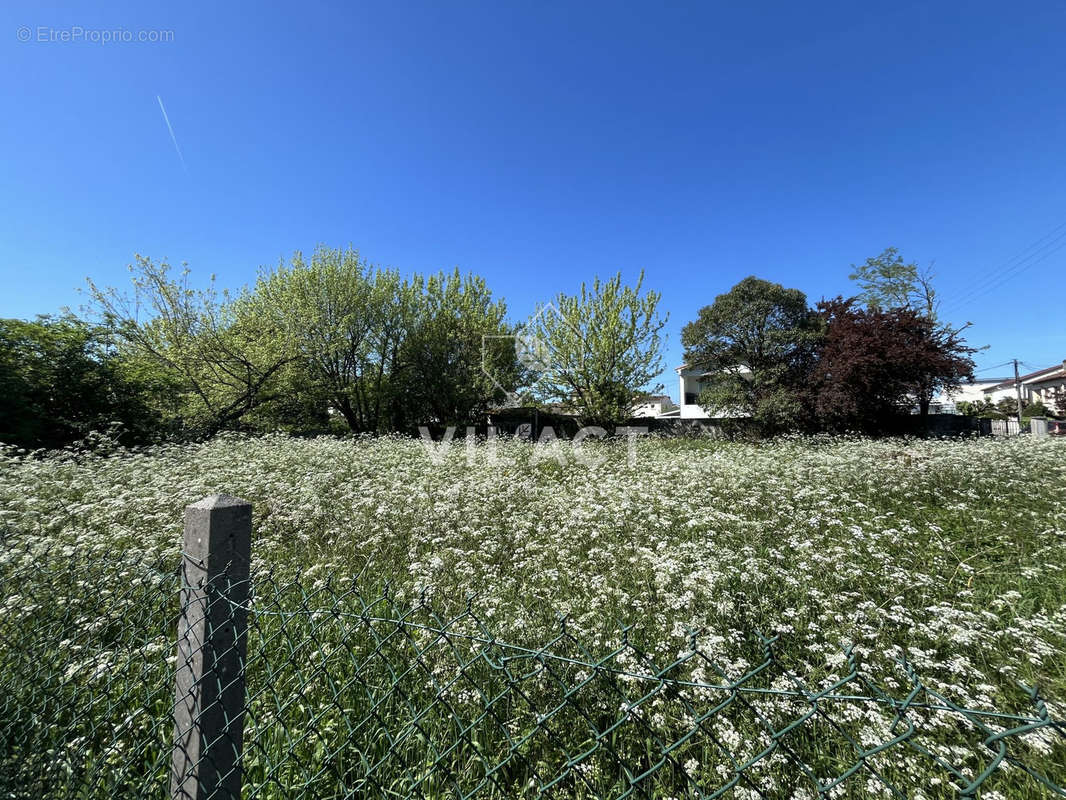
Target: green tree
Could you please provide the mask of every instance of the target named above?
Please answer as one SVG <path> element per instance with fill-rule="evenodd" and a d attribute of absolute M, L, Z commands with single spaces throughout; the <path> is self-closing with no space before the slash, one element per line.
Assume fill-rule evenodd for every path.
<path fill-rule="evenodd" d="M 318 247 L 308 261 L 298 252 L 288 264 L 262 272 L 250 301 L 258 315 L 283 332 L 284 348 L 293 355 L 291 397 L 305 397 L 306 416 L 326 407 L 336 413 L 353 433 L 401 430 L 417 423 L 460 424 L 472 421 L 493 402 L 504 399 L 498 381 L 514 381 L 514 348 L 503 302 L 494 300 L 483 279 L 457 272 L 404 279 L 396 271 L 374 268 L 355 250 Z M 483 370 L 482 342 L 486 345 L 487 370 Z"/>
<path fill-rule="evenodd" d="M 554 308 L 543 309 L 520 334 L 520 342 L 537 363 L 532 395 L 540 402 L 559 402 L 576 413 L 584 424 L 609 426 L 628 420 L 640 391 L 660 391 L 662 386 L 649 387 L 649 383 L 661 372 L 661 332 L 667 320 L 658 313 L 660 294 L 651 290 L 641 293 L 644 276 L 642 271 L 635 286 L 623 286 L 620 273 L 605 282 L 596 277 L 590 287 L 583 283 L 577 296 L 560 294 L 553 301 Z"/>
<path fill-rule="evenodd" d="M 298 251 L 288 264 L 261 273 L 250 302 L 259 315 L 280 331 L 285 351 L 294 358 L 309 393 L 342 417 L 352 432 L 377 432 L 387 426 L 397 393 L 401 348 L 416 320 L 421 296 L 420 280 L 404 281 L 397 271 L 374 268 L 354 248 L 338 249 L 319 246 L 308 262 Z"/>
<path fill-rule="evenodd" d="M 215 290 L 213 278 L 207 290 L 192 289 L 187 267 L 175 276 L 166 260 L 157 264 L 139 254 L 131 268 L 133 294 L 113 288 L 101 288 L 89 280 L 90 307 L 113 333 L 124 356 L 143 371 L 163 374 L 174 387 L 173 408 L 175 426 L 185 434 L 208 435 L 225 428 L 239 426 L 251 412 L 280 398 L 280 377 L 294 357 L 278 343 L 282 341 L 274 321 L 259 315 L 246 290 L 235 296 Z"/>
<path fill-rule="evenodd" d="M 820 335 L 819 317 L 809 308 L 803 292 L 751 276 L 738 283 L 727 293 L 717 296 L 713 304 L 701 309 L 697 319 L 681 329 L 688 368 L 707 372 L 699 403 L 711 412 L 750 416 L 766 433 L 793 427 L 804 419 L 803 385 Z"/>
<path fill-rule="evenodd" d="M 966 416 L 978 417 L 990 412 L 996 411 L 996 405 L 986 398 L 982 398 L 974 401 L 961 401 L 956 404 L 957 413 Z"/>
<path fill-rule="evenodd" d="M 1043 416 L 1047 416 L 1051 415 L 1051 410 L 1040 400 L 1030 402 L 1023 398 L 1021 406 L 1021 413 L 1023 417 Z M 1016 397 L 1004 397 L 996 404 L 994 408 L 1001 413 L 1012 418 L 1018 416 L 1018 402 Z"/>
<path fill-rule="evenodd" d="M 513 336 L 516 330 L 506 321 L 506 304 L 501 300 L 494 300 L 483 278 L 472 275 L 463 276 L 457 269 L 450 274 L 435 274 L 426 279 L 416 319 L 400 350 L 402 401 L 398 408 L 403 413 L 402 427 L 412 424 L 460 425 L 476 421 L 491 405 L 505 401 L 505 392 L 516 389 L 518 373 Z"/>
<path fill-rule="evenodd" d="M 85 437 L 93 431 L 103 431 L 118 425 L 126 442 L 140 442 L 152 438 L 159 421 L 152 410 L 151 395 L 156 387 L 125 366 L 112 346 L 108 331 L 68 314 L 60 317 L 38 317 L 36 321 L 0 319 L 0 442 L 31 448 L 56 448 Z"/>
<path fill-rule="evenodd" d="M 931 268 L 920 269 L 915 262 L 906 263 L 896 247 L 888 247 L 876 257 L 866 259 L 862 265 L 852 265 L 853 271 L 848 278 L 856 282 L 860 290 L 857 299 L 872 310 L 907 309 L 935 319 L 938 305 L 937 297 L 932 282 L 934 275 Z"/>

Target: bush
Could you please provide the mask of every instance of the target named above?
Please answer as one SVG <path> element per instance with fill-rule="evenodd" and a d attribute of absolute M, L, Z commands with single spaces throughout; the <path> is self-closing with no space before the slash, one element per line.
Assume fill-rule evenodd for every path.
<path fill-rule="evenodd" d="M 1050 411 L 1041 401 L 1037 401 L 1024 406 L 1023 407 L 1023 417 L 1047 417 L 1052 415 Z"/>

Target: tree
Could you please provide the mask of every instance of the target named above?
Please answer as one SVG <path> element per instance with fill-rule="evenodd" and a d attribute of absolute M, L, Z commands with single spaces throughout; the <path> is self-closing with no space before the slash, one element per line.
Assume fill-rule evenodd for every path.
<path fill-rule="evenodd" d="M 1030 402 L 1023 398 L 1021 402 L 1021 415 L 1025 417 L 1042 416 L 1048 416 L 1050 411 L 1041 400 Z M 993 407 L 1004 415 L 1015 419 L 1019 414 L 1018 401 L 1016 397 L 1004 397 Z"/>
<path fill-rule="evenodd" d="M 282 332 L 286 350 L 293 354 L 294 387 L 308 399 L 303 405 L 311 414 L 316 407 L 333 409 L 354 433 L 405 429 L 414 424 L 460 424 L 471 422 L 495 400 L 503 400 L 503 389 L 495 382 L 511 380 L 514 375 L 513 329 L 505 322 L 506 306 L 494 299 L 482 278 L 457 272 L 404 279 L 396 271 L 372 267 L 356 250 L 318 247 L 308 262 L 297 252 L 289 264 L 262 272 L 250 301 L 258 314 Z M 484 354 L 491 368 L 482 370 Z"/>
<path fill-rule="evenodd" d="M 856 299 L 872 310 L 900 309 L 910 311 L 929 320 L 936 326 L 938 333 L 945 341 L 955 339 L 968 327 L 969 323 L 955 329 L 938 319 L 939 302 L 933 284 L 934 274 L 930 266 L 923 270 L 914 263 L 906 263 L 896 247 L 890 247 L 874 258 L 869 258 L 860 266 L 852 265 L 854 272 L 848 277 L 859 285 L 861 291 Z M 938 387 L 934 383 L 926 382 L 919 385 L 915 391 L 921 415 L 926 416 Z"/>
<path fill-rule="evenodd" d="M 889 417 L 906 412 L 930 390 L 949 392 L 959 387 L 964 379 L 972 379 L 974 364 L 970 356 L 975 351 L 954 333 L 935 324 L 932 319 L 916 310 L 896 307 L 885 310 L 859 307 L 856 300 L 839 298 L 818 303 L 825 322 L 825 332 L 812 378 L 817 416 L 827 427 L 875 430 L 883 426 Z"/>
<path fill-rule="evenodd" d="M 33 322 L 13 319 L 0 320 L 0 442 L 29 448 L 56 448 L 83 438 L 93 431 L 105 431 L 117 424 L 125 442 L 140 442 L 151 438 L 158 422 L 149 402 L 153 387 L 125 368 L 111 344 L 108 331 L 67 314 L 60 317 L 39 317 Z"/>
<path fill-rule="evenodd" d="M 506 304 L 501 300 L 494 300 L 483 278 L 472 275 L 463 276 L 457 269 L 450 274 L 441 273 L 427 277 L 414 323 L 400 349 L 401 372 L 399 381 L 403 401 L 398 405 L 404 416 L 399 427 L 416 424 L 460 425 L 475 422 L 491 405 L 505 401 L 505 392 L 516 388 L 518 377 L 514 340 L 515 329 L 506 321 Z"/>
<path fill-rule="evenodd" d="M 307 391 L 341 416 L 352 432 L 377 432 L 383 428 L 389 413 L 401 346 L 414 322 L 420 287 L 402 279 L 397 271 L 376 268 L 363 260 L 357 250 L 320 247 L 315 250 L 309 262 L 297 251 L 287 267 L 283 262 L 276 269 L 262 271 L 250 300 L 257 314 L 276 328 Z"/>
<path fill-rule="evenodd" d="M 717 296 L 713 304 L 701 309 L 697 319 L 683 327 L 682 339 L 689 368 L 707 372 L 699 402 L 704 408 L 718 412 L 749 415 L 766 433 L 795 425 L 803 415 L 803 385 L 820 332 L 818 316 L 809 308 L 803 292 L 751 276 L 738 283 L 727 293 Z"/>
<path fill-rule="evenodd" d="M 537 356 L 538 368 L 532 391 L 534 398 L 542 402 L 559 402 L 577 414 L 585 425 L 611 426 L 629 419 L 637 396 L 661 371 L 661 332 L 667 321 L 658 314 L 659 293 L 653 291 L 641 292 L 644 276 L 642 271 L 635 286 L 623 286 L 620 272 L 606 282 L 596 278 L 590 287 L 583 283 L 577 296 L 558 295 L 554 300 L 554 307 L 542 309 L 520 335 L 520 344 Z M 660 391 L 660 385 L 649 390 Z"/>
<path fill-rule="evenodd" d="M 175 401 L 176 426 L 189 435 L 208 435 L 238 424 L 255 409 L 280 398 L 279 383 L 283 370 L 294 358 L 280 344 L 279 328 L 269 319 L 258 314 L 246 291 L 234 297 L 215 291 L 213 280 L 206 290 L 191 289 L 187 267 L 175 278 L 167 261 L 157 264 L 139 254 L 131 267 L 133 291 L 132 297 L 114 288 L 101 288 L 89 280 L 91 308 L 112 332 L 124 356 L 144 369 L 163 373 L 176 388 Z"/>
<path fill-rule="evenodd" d="M 895 308 L 908 309 L 935 319 L 938 305 L 932 282 L 934 275 L 931 268 L 920 270 L 916 263 L 906 263 L 896 247 L 888 247 L 877 257 L 867 259 L 861 266 L 852 265 L 853 271 L 848 277 L 857 283 L 861 291 L 857 298 L 870 309 L 881 310 Z"/>
<path fill-rule="evenodd" d="M 996 405 L 986 398 L 982 398 L 974 401 L 961 401 L 956 404 L 956 408 L 959 414 L 966 416 L 977 417 L 996 411 Z"/>

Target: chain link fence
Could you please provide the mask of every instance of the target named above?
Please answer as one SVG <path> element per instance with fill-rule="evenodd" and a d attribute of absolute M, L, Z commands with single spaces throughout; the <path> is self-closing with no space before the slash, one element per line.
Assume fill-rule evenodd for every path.
<path fill-rule="evenodd" d="M 590 649 L 561 621 L 536 644 L 498 641 L 472 601 L 445 615 L 435 603 L 396 601 L 384 587 L 311 578 L 304 572 L 255 573 L 238 587 L 229 573 L 188 583 L 190 554 L 145 558 L 56 544 L 8 533 L 0 542 L 0 790 L 2 798 L 227 797 L 235 776 L 243 798 L 477 798 L 546 797 L 611 798 L 917 798 L 1066 796 L 1066 731 L 1035 690 L 1019 692 L 1016 707 L 1005 710 L 963 708 L 927 686 L 908 664 L 900 663 L 891 688 L 871 678 L 850 650 L 843 670 L 814 679 L 789 670 L 774 638 L 752 636 L 755 668 L 733 676 L 692 643 L 667 662 L 620 629 L 614 647 Z M 239 676 L 209 673 L 217 698 L 242 683 L 238 708 L 220 708 L 219 739 L 190 752 L 175 733 L 175 669 L 183 657 L 175 643 L 183 608 L 196 591 L 204 595 L 205 664 L 239 656 Z M 217 790 L 205 792 L 171 780 L 175 764 L 220 758 Z M 227 625 L 230 645 L 206 652 Z M 177 707 L 196 690 L 178 688 Z"/>

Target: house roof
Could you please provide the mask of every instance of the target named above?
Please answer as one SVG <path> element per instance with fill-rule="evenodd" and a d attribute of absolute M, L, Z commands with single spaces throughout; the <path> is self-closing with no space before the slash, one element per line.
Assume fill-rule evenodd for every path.
<path fill-rule="evenodd" d="M 638 395 L 634 397 L 633 402 L 637 404 L 650 404 L 661 403 L 669 405 L 673 405 L 672 397 L 668 394 L 647 394 L 645 395 Z"/>
<path fill-rule="evenodd" d="M 1025 375 L 1019 376 L 1018 381 L 1021 383 L 1031 383 L 1052 378 L 1062 377 L 1066 377 L 1066 361 Z M 989 390 L 996 390 L 1013 386 L 1015 381 L 1015 378 L 1009 378 L 993 386 Z"/>

